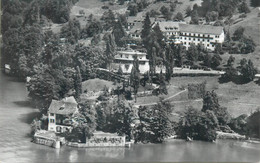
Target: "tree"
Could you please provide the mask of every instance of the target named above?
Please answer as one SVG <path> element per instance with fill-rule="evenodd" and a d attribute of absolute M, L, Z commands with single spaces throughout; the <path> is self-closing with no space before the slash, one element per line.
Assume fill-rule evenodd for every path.
<path fill-rule="evenodd" d="M 225 73 L 221 76 L 224 80 L 229 81 L 233 81 L 238 76 L 238 72 L 236 68 L 235 68 L 231 65 L 232 66 L 228 66 L 225 71 Z"/>
<path fill-rule="evenodd" d="M 235 60 L 235 57 L 231 55 L 230 54 L 230 58 L 229 56 L 227 63 L 227 66 L 232 66 Z"/>
<path fill-rule="evenodd" d="M 124 41 L 123 43 L 122 38 L 126 36 L 126 34 L 121 22 L 122 21 L 117 21 L 113 27 L 113 29 L 112 34 L 113 34 L 115 38 L 115 42 L 117 45 L 118 46 L 122 47 L 124 45 Z"/>
<path fill-rule="evenodd" d="M 178 12 L 174 18 L 175 20 L 179 21 L 183 21 L 184 19 L 184 18 L 181 12 Z"/>
<path fill-rule="evenodd" d="M 219 54 L 214 54 L 213 58 L 212 56 L 211 65 L 212 68 L 217 68 L 221 63 L 222 59 Z"/>
<path fill-rule="evenodd" d="M 244 0 L 238 7 L 238 11 L 241 13 L 249 13 L 250 11 L 250 10 L 246 2 Z"/>
<path fill-rule="evenodd" d="M 97 113 L 95 107 L 94 107 L 90 104 L 87 102 L 82 102 L 84 103 L 79 103 L 79 111 L 86 121 L 87 125 L 85 129 L 85 132 L 86 138 L 90 138 L 93 134 L 94 130 L 95 131 L 97 127 Z"/>
<path fill-rule="evenodd" d="M 82 80 L 81 73 L 79 67 L 80 66 L 77 66 L 76 71 L 76 73 L 74 81 L 75 94 L 75 98 L 78 99 L 79 99 L 82 92 Z"/>
<path fill-rule="evenodd" d="M 191 8 L 192 7 L 188 6 L 185 11 L 186 11 L 186 16 L 188 16 L 186 17 L 191 16 L 192 12 Z"/>
<path fill-rule="evenodd" d="M 103 30 L 101 22 L 95 19 L 92 20 L 91 18 L 90 23 L 86 24 L 86 26 L 81 32 L 81 38 L 93 37 L 94 36 L 101 33 Z"/>
<path fill-rule="evenodd" d="M 206 21 L 209 22 L 218 20 L 219 17 L 219 13 L 215 11 L 209 11 L 211 12 L 207 12 L 206 17 Z"/>
<path fill-rule="evenodd" d="M 243 36 L 245 29 L 243 27 L 238 27 L 233 34 L 233 38 L 231 38 L 235 41 L 239 40 L 244 37 Z"/>
<path fill-rule="evenodd" d="M 198 50 L 194 43 L 192 43 L 186 52 L 186 54 L 187 60 L 188 60 L 190 65 L 193 65 L 195 61 L 196 62 L 198 59 Z"/>
<path fill-rule="evenodd" d="M 258 110 L 252 113 L 247 119 L 247 124 L 246 124 L 248 132 L 247 135 L 251 137 L 260 138 L 260 132 L 259 134 L 260 128 L 260 111 L 258 108 Z"/>
<path fill-rule="evenodd" d="M 137 94 L 140 83 L 140 77 L 139 62 L 136 54 L 134 57 L 134 59 L 133 66 L 131 71 L 130 80 L 131 84 L 134 89 L 135 99 L 135 103 L 137 99 Z"/>
<path fill-rule="evenodd" d="M 247 63 L 248 64 L 242 65 L 241 64 L 241 68 L 240 72 L 242 76 L 245 81 L 252 81 L 254 79 L 256 72 L 257 74 L 257 69 L 254 67 L 253 62 L 249 59 Z"/>
<path fill-rule="evenodd" d="M 36 74 L 32 76 L 30 82 L 26 85 L 29 93 L 28 95 L 32 100 L 33 104 L 43 113 L 46 114 L 47 112 L 47 110 L 54 96 L 54 91 L 53 93 L 54 85 L 54 78 L 47 72 L 43 73 L 45 74 Z"/>
<path fill-rule="evenodd" d="M 172 44 L 171 46 L 167 45 L 166 48 L 166 50 L 163 58 L 164 60 L 164 64 L 166 68 L 166 80 L 169 81 L 170 81 L 171 77 L 173 73 L 174 61 L 175 63 L 173 52 L 176 51 L 176 45 Z"/>
<path fill-rule="evenodd" d="M 164 6 L 163 5 L 160 9 L 161 14 L 165 16 L 164 17 L 167 19 L 165 20 L 170 20 L 172 15 L 168 8 Z"/>
<path fill-rule="evenodd" d="M 156 105 L 152 107 L 143 107 L 139 108 L 139 110 L 138 114 L 140 119 L 140 123 L 137 127 L 136 136 L 136 141 L 147 142 L 152 142 L 154 143 L 159 142 L 163 142 L 166 137 L 170 136 L 173 132 L 173 124 L 171 120 L 170 119 L 170 114 L 172 113 L 173 109 L 169 102 L 164 102 L 161 98 L 160 102 Z"/>
<path fill-rule="evenodd" d="M 147 46 L 148 42 L 148 40 L 147 40 L 149 35 L 151 31 L 151 23 L 150 18 L 148 14 L 146 14 L 145 20 L 144 20 L 142 29 L 141 33 L 141 37 L 145 46 Z"/>
<path fill-rule="evenodd" d="M 199 16 L 197 10 L 193 10 L 191 14 L 191 20 L 190 24 L 199 24 Z"/>
<path fill-rule="evenodd" d="M 108 30 L 114 26 L 115 22 L 115 16 L 112 10 L 111 10 L 104 12 L 101 18 L 101 20 L 103 20 L 105 24 L 104 24 L 103 28 L 106 30 Z"/>
<path fill-rule="evenodd" d="M 255 7 L 259 7 L 260 6 L 260 2 L 257 0 L 251 0 L 251 6 Z"/>
<path fill-rule="evenodd" d="M 111 64 L 114 59 L 116 47 L 114 35 L 113 34 L 109 34 L 107 39 L 106 42 L 106 51 L 105 49 L 106 63 L 108 68 L 111 69 Z"/>
<path fill-rule="evenodd" d="M 224 126 L 228 124 L 231 118 L 230 114 L 228 113 L 227 108 L 221 107 L 219 103 L 217 94 L 214 91 L 210 92 L 208 91 L 204 97 L 203 100 L 203 105 L 202 112 L 210 111 L 214 111 L 213 112 L 217 118 L 219 123 L 219 125 L 223 125 Z"/>
<path fill-rule="evenodd" d="M 159 81 L 160 81 L 159 92 L 161 95 L 163 93 L 167 95 L 168 94 L 167 90 L 164 76 L 162 72 L 163 71 L 160 72 Z"/>
<path fill-rule="evenodd" d="M 138 9 L 137 5 L 130 5 L 128 8 L 128 10 L 130 10 L 129 16 L 136 16 L 138 12 Z"/>
<path fill-rule="evenodd" d="M 72 20 L 70 20 L 67 25 L 63 26 L 61 29 L 60 37 L 63 38 L 69 39 L 68 40 L 68 42 L 72 43 L 70 44 L 75 44 L 80 38 L 80 30 L 81 32 L 80 22 L 78 20 L 74 19 Z"/>
<path fill-rule="evenodd" d="M 183 114 L 185 115 L 180 119 L 179 123 L 178 132 L 181 137 L 182 138 L 187 139 L 187 137 L 194 138 L 192 139 L 199 140 L 212 141 L 216 140 L 216 130 L 218 127 L 218 121 L 216 117 L 212 111 L 210 111 L 202 112 L 191 107 Z"/>

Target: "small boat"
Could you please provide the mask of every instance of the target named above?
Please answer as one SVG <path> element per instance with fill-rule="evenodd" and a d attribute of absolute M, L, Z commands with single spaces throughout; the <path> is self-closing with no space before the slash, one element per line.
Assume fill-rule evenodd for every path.
<path fill-rule="evenodd" d="M 186 141 L 193 141 L 193 138 L 191 138 L 187 136 Z"/>
<path fill-rule="evenodd" d="M 131 146 L 131 142 L 127 142 L 125 143 L 125 147 L 126 147 L 130 148 Z"/>

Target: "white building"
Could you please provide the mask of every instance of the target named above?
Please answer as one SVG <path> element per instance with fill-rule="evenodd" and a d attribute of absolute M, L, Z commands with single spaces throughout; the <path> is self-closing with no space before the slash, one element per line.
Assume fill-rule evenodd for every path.
<path fill-rule="evenodd" d="M 197 25 L 187 24 L 184 22 L 164 21 L 160 21 L 162 22 L 156 22 L 154 25 L 158 24 L 165 37 L 167 38 L 168 42 L 173 42 L 176 44 L 180 43 L 188 49 L 192 43 L 196 45 L 201 44 L 206 48 L 213 51 L 214 50 L 217 43 L 221 43 L 220 44 L 224 42 L 224 36 L 225 38 L 223 27 L 218 26 L 206 25 Z"/>
<path fill-rule="evenodd" d="M 182 44 L 187 48 L 190 47 L 190 43 L 191 45 L 192 43 L 196 45 L 201 44 L 206 48 L 213 51 L 215 48 L 216 44 L 223 43 L 225 35 L 224 36 L 224 31 L 223 27 L 218 26 L 204 25 L 198 25 L 184 24 L 180 24 L 180 32 L 179 39 Z"/>
<path fill-rule="evenodd" d="M 134 57 L 136 54 L 139 61 L 139 67 L 140 73 L 144 73 L 148 71 L 149 71 L 149 61 L 146 57 L 147 54 L 145 53 L 133 50 L 126 50 L 124 51 L 118 51 L 118 53 L 115 57 L 114 64 L 116 68 L 114 69 L 117 70 L 118 70 L 120 66 L 124 74 L 125 73 L 131 73 L 131 72 L 133 65 Z"/>
<path fill-rule="evenodd" d="M 52 101 L 49 108 L 48 113 L 48 131 L 53 131 L 58 133 L 62 133 L 66 131 L 70 131 L 72 129 L 71 122 L 67 120 L 67 118 L 78 111 L 77 105 L 78 105 L 74 97 L 73 96 L 62 99 L 61 101 L 53 100 Z"/>
<path fill-rule="evenodd" d="M 185 24 L 185 22 L 168 21 L 156 21 L 153 26 L 153 27 L 158 24 L 160 28 L 160 29 L 166 38 L 167 38 L 168 42 L 180 43 L 179 39 L 180 29 L 180 24 Z"/>

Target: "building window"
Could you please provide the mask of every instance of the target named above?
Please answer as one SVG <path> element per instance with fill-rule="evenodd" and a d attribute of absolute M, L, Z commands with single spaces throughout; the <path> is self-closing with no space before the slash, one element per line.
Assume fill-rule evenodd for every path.
<path fill-rule="evenodd" d="M 122 53 L 121 56 L 120 54 L 121 58 L 123 57 Z"/>
<path fill-rule="evenodd" d="M 209 42 L 210 42 L 210 40 L 206 40 Z"/>
<path fill-rule="evenodd" d="M 50 123 L 55 123 L 55 120 L 54 119 L 50 119 Z"/>
<path fill-rule="evenodd" d="M 200 39 L 197 40 L 200 41 Z"/>
<path fill-rule="evenodd" d="M 204 38 L 203 41 L 205 41 Z"/>
<path fill-rule="evenodd" d="M 183 39 L 186 40 L 186 37 Z"/>
<path fill-rule="evenodd" d="M 191 38 L 188 39 L 191 40 Z"/>
<path fill-rule="evenodd" d="M 195 41 L 195 38 L 192 39 Z"/>
<path fill-rule="evenodd" d="M 204 33 L 203 36 L 204 37 L 205 37 Z"/>
<path fill-rule="evenodd" d="M 214 43 L 212 46 L 213 47 L 215 47 Z"/>
<path fill-rule="evenodd" d="M 198 37 L 200 37 L 200 34 L 198 34 Z"/>
<path fill-rule="evenodd" d="M 190 41 L 189 44 L 190 46 Z"/>
<path fill-rule="evenodd" d="M 207 44 L 207 47 L 209 47 L 209 44 Z"/>
<path fill-rule="evenodd" d="M 50 116 L 54 116 L 54 113 L 50 113 Z"/>
<path fill-rule="evenodd" d="M 207 36 L 210 37 L 210 35 Z"/>
<path fill-rule="evenodd" d="M 186 42 L 183 43 L 186 45 Z"/>

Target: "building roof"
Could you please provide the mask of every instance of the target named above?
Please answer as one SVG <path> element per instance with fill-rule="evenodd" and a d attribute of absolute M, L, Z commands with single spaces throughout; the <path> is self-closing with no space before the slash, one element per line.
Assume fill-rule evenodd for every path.
<path fill-rule="evenodd" d="M 123 54 L 136 55 L 143 55 L 141 56 L 146 55 L 148 54 L 142 52 L 130 49 L 122 51 L 118 51 L 119 54 Z"/>
<path fill-rule="evenodd" d="M 57 114 L 68 115 L 74 113 L 77 109 L 77 103 L 74 97 L 72 95 L 71 97 L 67 97 L 59 101 L 55 100 L 52 100 L 52 101 L 49 108 L 49 113 L 53 113 Z"/>
<path fill-rule="evenodd" d="M 180 31 L 180 27 L 179 24 L 184 24 L 184 22 L 169 21 L 162 21 L 160 22 L 156 22 L 155 25 L 158 23 L 160 28 L 162 32 L 171 31 Z"/>
<path fill-rule="evenodd" d="M 143 23 L 142 22 L 139 22 L 135 23 L 135 24 L 129 31 L 129 33 L 139 33 L 140 34 L 142 30 Z"/>
<path fill-rule="evenodd" d="M 222 32 L 223 31 L 223 27 L 218 26 L 206 25 L 200 25 L 184 24 L 180 24 L 180 31 L 183 32 L 199 33 L 204 34 L 209 34 L 220 35 Z"/>
<path fill-rule="evenodd" d="M 142 22 L 143 21 L 143 17 L 138 16 L 140 17 L 134 16 L 131 16 L 127 17 L 127 22 L 129 23 L 138 22 Z"/>

